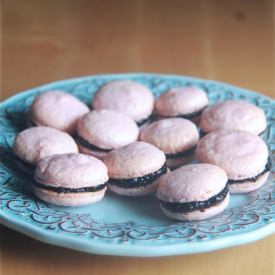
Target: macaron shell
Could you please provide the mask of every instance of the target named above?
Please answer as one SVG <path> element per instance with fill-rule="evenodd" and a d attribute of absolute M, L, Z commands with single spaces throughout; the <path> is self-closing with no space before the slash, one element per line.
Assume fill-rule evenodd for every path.
<path fill-rule="evenodd" d="M 179 168 L 159 178 L 158 183 L 157 197 L 161 200 L 169 202 L 175 202 L 180 203 L 198 201 L 204 201 L 216 195 L 223 190 L 228 180 L 225 172 L 220 168 L 214 165 L 208 164 L 190 164 Z"/>
<path fill-rule="evenodd" d="M 201 139 L 197 146 L 196 153 L 196 158 L 201 162 L 214 164 L 224 169 L 227 174 L 229 179 L 244 179 L 256 176 L 263 171 L 268 159 L 268 150 L 266 145 L 262 139 L 258 136 L 247 132 L 239 131 L 219 130 L 208 134 Z"/>
<path fill-rule="evenodd" d="M 164 165 L 166 159 L 164 153 L 154 146 L 150 144 L 143 142 L 135 142 L 120 148 L 114 150 L 107 154 L 103 161 L 108 168 L 109 178 L 124 179 L 136 177 L 140 177 L 157 171 Z"/>
<path fill-rule="evenodd" d="M 188 120 L 181 118 L 171 118 L 157 121 L 150 124 L 146 127 L 141 130 L 140 135 L 140 140 L 154 145 L 164 152 L 166 154 L 173 154 L 181 152 L 190 148 L 194 146 L 198 143 L 199 139 L 199 133 L 197 128 L 194 123 Z"/>
<path fill-rule="evenodd" d="M 83 117 L 78 121 L 77 130 L 78 135 L 92 144 L 100 148 L 105 149 L 111 149 L 121 147 L 137 140 L 139 132 L 138 128 L 135 122 L 128 115 L 115 111 L 107 110 L 91 111 Z"/>
<path fill-rule="evenodd" d="M 204 132 L 209 132 L 221 129 L 238 130 L 247 131 L 258 135 L 265 130 L 266 126 L 266 119 L 264 111 L 254 105 L 242 100 L 227 100 L 229 101 L 220 102 L 214 105 L 207 108 L 203 113 L 201 117 L 200 127 L 202 128 Z"/>
<path fill-rule="evenodd" d="M 71 188 L 77 188 L 97 186 L 98 185 L 103 184 L 108 181 L 107 169 L 103 162 L 91 156 L 80 154 L 65 154 L 63 155 L 59 155 L 46 158 L 39 162 L 36 168 L 35 175 L 35 180 L 40 183 L 47 186 Z"/>
<path fill-rule="evenodd" d="M 120 111 L 127 114 L 132 117 L 135 121 L 139 121 L 146 118 L 150 116 L 153 110 L 154 100 L 153 95 L 149 89 L 145 86 L 137 82 L 129 80 L 116 80 L 118 81 L 113 81 L 106 84 L 96 93 L 93 99 L 92 106 L 94 110 L 106 109 Z"/>
<path fill-rule="evenodd" d="M 123 188 L 113 185 L 109 184 L 108 187 L 110 190 L 119 195 L 128 196 L 130 197 L 143 196 L 151 194 L 155 192 L 157 188 L 157 181 L 154 182 L 145 186 L 143 186 L 136 188 Z"/>
<path fill-rule="evenodd" d="M 203 211 L 197 210 L 192 212 L 184 213 L 175 213 L 168 210 L 161 206 L 160 207 L 164 214 L 170 218 L 178 220 L 187 221 L 197 221 L 207 219 L 213 217 L 222 212 L 226 209 L 229 203 L 230 197 L 229 192 L 228 194 L 222 202 L 216 205 L 209 208 L 204 209 Z"/>
<path fill-rule="evenodd" d="M 230 193 L 235 193 L 233 194 L 240 193 L 248 193 L 258 189 L 259 188 L 265 183 L 270 173 L 269 171 L 268 171 L 258 178 L 255 182 L 251 181 L 244 182 L 239 184 L 229 184 L 229 189 Z"/>
<path fill-rule="evenodd" d="M 72 95 L 61 91 L 51 91 L 44 93 L 37 96 L 34 101 L 30 108 L 29 115 L 30 120 L 38 126 L 47 126 L 55 128 L 69 133 L 73 133 L 76 127 L 78 119 L 88 112 L 89 112 L 89 108 L 82 102 Z"/>
<path fill-rule="evenodd" d="M 64 206 L 79 206 L 94 203 L 100 201 L 104 196 L 107 189 L 108 188 L 105 188 L 99 191 L 95 192 L 72 193 L 58 193 L 51 191 L 35 187 L 34 188 L 34 192 L 38 198 L 39 198 L 44 201 L 55 205 Z"/>
<path fill-rule="evenodd" d="M 13 146 L 13 150 L 16 155 L 21 159 L 25 161 L 30 163 L 35 164 L 40 160 L 46 157 L 57 154 L 74 153 L 78 153 L 78 148 L 75 142 L 71 136 L 66 133 L 53 128 L 40 126 L 41 127 L 35 127 L 29 128 L 19 133 L 16 138 Z"/>
<path fill-rule="evenodd" d="M 200 110 L 208 105 L 208 99 L 207 95 L 204 90 L 195 87 L 189 86 L 191 87 L 180 87 L 174 88 L 164 93 L 156 100 L 155 105 L 156 112 L 160 115 L 167 117 L 189 114 Z"/>

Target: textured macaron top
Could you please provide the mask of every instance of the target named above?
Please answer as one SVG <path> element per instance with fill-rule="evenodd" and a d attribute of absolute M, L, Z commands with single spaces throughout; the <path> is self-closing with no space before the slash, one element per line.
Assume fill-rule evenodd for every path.
<path fill-rule="evenodd" d="M 265 130 L 266 126 L 266 119 L 264 111 L 252 104 L 242 100 L 227 100 L 229 101 L 220 102 L 214 105 L 207 108 L 203 113 L 201 119 L 200 126 L 204 132 L 210 132 L 216 130 L 222 129 L 235 130 L 241 130 L 250 132 L 255 134 L 259 134 Z"/>
<path fill-rule="evenodd" d="M 23 131 L 18 134 L 13 145 L 13 150 L 16 155 L 21 159 L 25 161 L 30 163 L 35 164 L 41 159 L 55 154 L 74 153 L 78 153 L 78 149 L 76 143 L 70 135 L 66 133 L 50 127 L 39 126 L 29 128 Z"/>
<path fill-rule="evenodd" d="M 218 167 L 214 165 L 208 164 L 189 164 L 173 171 L 159 178 L 158 182 L 157 197 L 161 200 L 169 202 L 176 202 L 181 203 L 199 201 L 204 201 L 216 195 L 224 189 L 228 180 L 225 171 Z"/>
<path fill-rule="evenodd" d="M 268 150 L 266 145 L 262 139 L 258 136 L 248 132 L 240 131 L 220 130 L 209 133 L 201 139 L 197 146 L 196 157 L 200 162 L 204 162 L 214 164 L 224 169 L 227 174 L 229 179 L 237 180 L 238 179 L 244 179 L 256 176 L 263 171 L 268 160 Z"/>
<path fill-rule="evenodd" d="M 157 113 L 162 116 L 176 116 L 188 114 L 195 112 L 200 110 L 208 105 L 208 99 L 207 95 L 205 91 L 199 88 L 191 86 L 186 87 L 181 87 L 173 88 L 164 93 L 156 100 L 155 104 L 155 108 Z"/>
<path fill-rule="evenodd" d="M 161 168 L 165 163 L 165 157 L 164 153 L 154 146 L 148 143 L 142 142 L 135 142 L 120 148 L 114 150 L 106 155 L 104 162 L 108 168 L 109 177 L 119 179 L 139 177 L 155 172 Z"/>
<path fill-rule="evenodd" d="M 103 149 L 111 149 L 120 147 L 128 144 L 137 140 L 139 131 L 137 126 L 133 119 L 127 115 L 116 111 L 108 110 L 100 110 L 98 111 L 92 111 L 85 115 L 78 121 L 77 130 L 78 135 L 90 143 L 94 145 Z"/>
<path fill-rule="evenodd" d="M 181 152 L 185 150 L 189 149 L 197 144 L 199 139 L 199 133 L 195 124 L 188 120 L 181 118 L 169 118 L 154 122 L 148 125 L 141 130 L 140 136 L 140 140 L 147 142 L 154 145 L 167 154 L 173 154 Z"/>
<path fill-rule="evenodd" d="M 71 133 L 75 130 L 76 126 L 77 120 L 81 117 L 86 113 L 89 112 L 89 108 L 82 102 L 78 99 L 72 95 L 61 91 L 51 91 L 40 94 L 36 97 L 30 108 L 29 115 L 29 119 L 37 125 L 53 127 L 54 128 Z"/>
<path fill-rule="evenodd" d="M 98 90 L 93 99 L 92 105 L 95 110 L 103 109 L 107 109 L 119 111 L 127 114 L 132 117 L 135 121 L 139 121 L 144 119 L 150 116 L 153 110 L 154 100 L 153 95 L 149 89 L 145 86 L 137 82 L 129 80 L 116 80 L 118 81 L 113 81 L 106 84 Z"/>
<path fill-rule="evenodd" d="M 62 155 L 57 155 L 46 158 L 39 162 L 36 168 L 35 173 L 35 180 L 40 183 L 44 185 L 56 187 L 75 188 L 87 187 L 91 187 L 103 184 L 108 181 L 108 176 L 107 169 L 103 162 L 98 159 L 94 157 L 82 154 L 64 154 Z"/>

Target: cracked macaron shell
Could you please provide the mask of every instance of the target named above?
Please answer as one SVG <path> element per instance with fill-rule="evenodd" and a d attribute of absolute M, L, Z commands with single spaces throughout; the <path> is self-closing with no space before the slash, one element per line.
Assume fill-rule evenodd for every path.
<path fill-rule="evenodd" d="M 107 168 L 102 161 L 94 157 L 82 154 L 62 154 L 64 155 L 59 155 L 48 157 L 40 161 L 37 166 L 35 172 L 35 180 L 40 183 L 46 186 L 48 185 L 55 187 L 73 188 L 92 187 L 102 184 L 108 181 L 108 177 Z"/>
<path fill-rule="evenodd" d="M 209 164 L 189 164 L 175 170 L 165 175 L 158 179 L 158 183 L 157 194 L 158 199 L 169 202 L 183 203 L 190 202 L 200 201 L 204 201 L 216 195 L 224 189 L 228 180 L 225 171 L 217 166 Z"/>
<path fill-rule="evenodd" d="M 29 128 L 21 132 L 17 135 L 13 145 L 13 152 L 22 160 L 32 164 L 35 164 L 42 159 L 49 156 L 57 154 L 74 153 L 78 153 L 78 149 L 76 143 L 70 135 L 66 133 L 50 127 L 39 126 Z"/>
<path fill-rule="evenodd" d="M 141 177 L 151 173 L 155 172 L 161 168 L 165 163 L 165 154 L 160 150 L 156 147 L 148 143 L 142 142 L 135 142 L 120 148 L 114 150 L 106 155 L 103 160 L 108 168 L 109 177 L 116 179 L 124 179 L 137 177 Z"/>
<path fill-rule="evenodd" d="M 164 152 L 166 154 L 175 154 L 189 149 L 197 144 L 199 140 L 199 133 L 197 128 L 195 124 L 189 120 L 181 118 L 168 118 L 170 119 L 165 119 L 154 122 L 143 128 L 140 133 L 140 140 L 154 145 Z"/>
<path fill-rule="evenodd" d="M 144 119 L 148 118 L 151 114 L 153 110 L 154 104 L 154 98 L 152 92 L 145 86 L 137 82 L 129 80 L 116 80 L 108 83 L 101 87 L 96 93 L 93 99 L 92 104 L 92 108 L 96 110 L 105 109 L 113 110 L 122 112 L 127 114 L 133 118 L 137 122 Z"/>
<path fill-rule="evenodd" d="M 28 114 L 30 121 L 39 126 L 47 126 L 55 128 L 69 133 L 74 133 L 78 119 L 88 112 L 89 112 L 89 108 L 82 102 L 79 99 L 72 95 L 61 91 L 49 91 L 39 95 L 35 97 L 34 101 L 31 106 Z"/>
<path fill-rule="evenodd" d="M 101 110 L 97 111 L 92 111 L 85 115 L 78 121 L 77 130 L 78 135 L 93 145 L 103 149 L 111 149 L 120 147 L 128 144 L 133 142 L 137 140 L 139 131 L 137 126 L 133 119 L 127 115 L 123 113 L 118 112 L 109 110 Z"/>
<path fill-rule="evenodd" d="M 248 132 L 240 131 L 220 130 L 209 133 L 200 140 L 197 146 L 196 153 L 196 157 L 200 162 L 213 164 L 218 166 L 225 170 L 229 179 L 237 180 L 240 179 L 244 179 L 256 176 L 263 171 L 268 160 L 268 148 L 262 139 L 258 136 Z"/>

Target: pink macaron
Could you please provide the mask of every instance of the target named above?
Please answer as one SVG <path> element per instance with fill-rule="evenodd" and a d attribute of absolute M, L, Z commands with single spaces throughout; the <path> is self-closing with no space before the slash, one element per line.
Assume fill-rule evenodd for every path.
<path fill-rule="evenodd" d="M 116 111 L 108 110 L 100 110 L 98 111 L 92 111 L 87 114 L 80 119 L 77 126 L 77 131 L 76 140 L 82 153 L 93 155 L 97 157 L 102 158 L 109 152 L 114 149 L 124 146 L 137 140 L 139 131 L 137 125 L 131 117 L 125 114 Z"/>
<path fill-rule="evenodd" d="M 160 201 L 161 208 L 165 215 L 173 219 L 190 221 L 195 220 L 201 220 L 210 218 L 220 213 L 228 206 L 229 200 L 229 192 L 227 182 L 227 176 L 224 170 L 214 165 L 208 164 L 190 164 L 177 169 L 170 173 L 162 177 L 157 181 L 158 183 L 157 196 Z"/>
<path fill-rule="evenodd" d="M 197 128 L 195 124 L 189 120 L 181 118 L 168 118 L 170 119 L 165 119 L 154 122 L 146 126 L 141 130 L 140 135 L 140 140 L 152 144 L 158 148 L 165 153 L 166 157 L 166 164 L 168 168 L 174 169 L 192 160 L 194 155 L 195 147 L 199 140 L 199 133 Z"/>
<path fill-rule="evenodd" d="M 208 103 L 208 99 L 207 95 L 205 91 L 199 88 L 192 86 L 185 87 L 179 87 L 173 88 L 164 93 L 156 100 L 155 105 L 155 110 L 157 115 L 161 117 L 179 117 L 192 120 L 197 123 L 203 110 L 207 107 Z"/>
<path fill-rule="evenodd" d="M 270 164 L 268 158 L 268 150 L 266 145 L 262 139 L 258 136 L 248 132 L 240 131 L 220 130 L 209 133 L 201 139 L 197 146 L 196 153 L 196 158 L 201 162 L 214 164 L 225 170 L 229 179 L 228 184 L 231 193 L 245 193 L 253 191 L 257 189 L 265 183 L 270 171 Z"/>
<path fill-rule="evenodd" d="M 152 92 L 145 86 L 137 82 L 129 80 L 116 80 L 106 84 L 97 91 L 93 99 L 92 104 L 92 108 L 96 110 L 107 109 L 122 112 L 127 114 L 133 118 L 139 126 L 147 122 L 153 110 L 154 100 Z"/>
<path fill-rule="evenodd" d="M 78 119 L 88 112 L 89 112 L 89 108 L 82 102 L 78 99 L 72 95 L 61 91 L 50 91 L 41 94 L 36 97 L 30 108 L 28 116 L 29 122 L 31 125 L 42 126 L 47 126 L 61 130 L 70 133 L 74 133 Z"/>
<path fill-rule="evenodd" d="M 80 154 L 64 154 L 62 155 L 57 155 L 45 158 L 38 163 L 34 176 L 35 180 L 34 186 L 33 186 L 35 194 L 41 199 L 52 204 L 66 206 L 78 206 L 97 202 L 103 198 L 107 188 L 106 183 L 108 180 L 108 176 L 107 169 L 103 162 L 91 156 Z"/>
<path fill-rule="evenodd" d="M 200 127 L 204 133 L 208 133 L 217 130 L 223 129 L 234 130 L 238 130 L 250 132 L 258 135 L 264 131 L 266 127 L 266 119 L 264 111 L 252 104 L 242 100 L 229 100 L 222 102 L 216 103 L 216 104 L 205 109 L 202 115 L 200 123 Z"/>
<path fill-rule="evenodd" d="M 16 157 L 16 162 L 19 167 L 25 172 L 32 174 L 37 163 L 42 159 L 49 156 L 58 154 L 73 153 L 78 153 L 78 149 L 77 145 L 73 139 L 70 135 L 66 133 L 50 127 L 39 126 L 29 128 L 21 132 L 17 135 L 13 145 L 13 151 Z"/>
<path fill-rule="evenodd" d="M 110 179 L 108 183 L 109 189 L 118 194 L 128 196 L 139 196 L 146 195 L 155 191 L 156 189 L 156 179 L 158 178 L 167 172 L 167 168 L 165 164 L 165 154 L 156 147 L 150 144 L 143 142 L 135 142 L 118 149 L 116 149 L 111 152 L 104 158 L 104 162 L 107 166 Z"/>

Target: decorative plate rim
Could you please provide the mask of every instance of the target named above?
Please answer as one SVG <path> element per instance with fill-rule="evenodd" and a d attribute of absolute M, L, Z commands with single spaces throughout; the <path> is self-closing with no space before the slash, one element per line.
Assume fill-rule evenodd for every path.
<path fill-rule="evenodd" d="M 210 251 L 247 243 L 263 238 L 275 232 L 275 228 L 274 224 L 275 218 L 275 212 L 270 214 L 271 220 L 267 220 L 266 223 L 257 228 L 251 229 L 246 232 L 241 232 L 212 239 L 211 238 L 187 242 L 167 242 L 161 245 L 156 243 L 151 242 L 150 245 L 143 243 L 144 239 L 139 243 L 139 240 L 132 243 L 127 242 L 101 242 L 100 239 L 90 239 L 88 243 L 86 238 L 80 238 L 76 235 L 57 234 L 53 231 L 50 231 L 43 227 L 38 227 L 19 216 L 5 212 L 1 208 L 0 216 L 3 224 L 36 239 L 44 242 L 74 249 L 86 252 L 99 254 L 125 256 L 142 256 L 147 257 L 186 254 L 190 254 Z M 108 79 L 145 78 L 157 78 L 168 81 L 169 80 L 177 81 L 194 82 L 198 84 L 219 86 L 229 90 L 237 90 L 241 93 L 247 94 L 247 96 L 259 97 L 271 102 L 272 106 L 275 102 L 272 98 L 252 91 L 225 83 L 213 80 L 204 79 L 188 76 L 147 73 L 125 73 L 123 74 L 105 74 L 88 76 L 62 80 L 53 82 L 33 88 L 12 96 L 6 99 L 0 103 L 0 110 L 14 101 L 19 101 L 40 91 L 51 89 L 55 86 L 64 85 L 85 83 L 89 81 L 101 79 L 104 80 Z M 133 222 L 124 223 L 124 227 L 131 226 L 135 226 Z M 269 194 L 273 202 L 274 189 Z M 268 191 L 264 191 L 261 193 L 268 193 Z M 138 225 L 141 227 L 147 227 L 143 225 Z"/>

